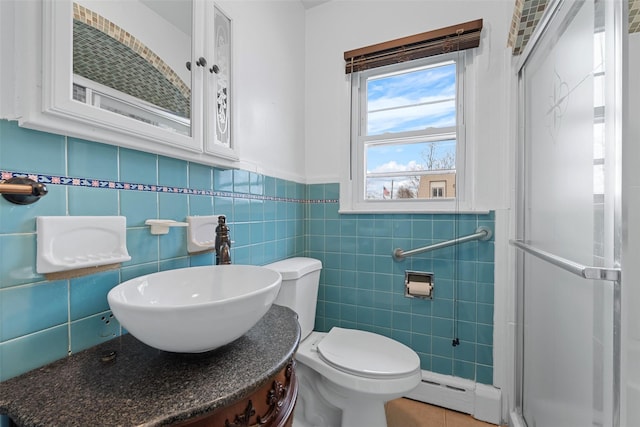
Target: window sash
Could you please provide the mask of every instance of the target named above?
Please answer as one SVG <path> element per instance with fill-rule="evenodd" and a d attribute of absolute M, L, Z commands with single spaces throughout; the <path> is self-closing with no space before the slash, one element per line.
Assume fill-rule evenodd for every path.
<path fill-rule="evenodd" d="M 456 113 L 456 124 L 460 119 L 461 115 L 459 111 L 462 105 L 458 101 L 459 82 L 461 78 L 460 68 L 462 61 L 458 61 L 457 54 L 450 54 L 445 57 L 433 58 L 411 66 L 395 66 L 393 70 L 388 71 L 382 70 L 370 70 L 360 73 L 359 78 L 360 123 L 357 142 L 358 151 L 363 153 L 362 160 L 358 166 L 361 168 L 359 175 L 364 182 L 360 187 L 358 196 L 365 201 L 380 200 L 380 198 L 370 198 L 369 185 L 371 180 L 385 177 L 389 178 L 394 177 L 403 178 L 414 177 L 423 174 L 422 170 L 403 170 L 381 173 L 370 172 L 370 167 L 367 154 L 370 147 L 433 143 L 437 144 L 441 142 L 455 141 L 456 145 L 455 159 L 458 159 L 458 149 L 457 126 L 451 126 L 440 128 L 429 128 L 411 131 L 378 134 L 376 133 L 369 135 L 369 124 L 368 120 L 370 116 L 368 95 L 367 90 L 369 81 L 395 75 L 407 74 L 424 69 L 444 67 L 450 64 L 455 64 L 456 70 L 456 91 L 453 96 Z M 406 200 L 416 202 L 430 200 L 426 198 L 418 198 L 418 186 L 415 190 L 415 197 Z M 386 202 L 393 200 L 397 201 L 399 199 L 387 199 Z M 454 172 L 458 169 L 454 163 Z M 431 170 L 425 170 L 425 174 Z"/>
<path fill-rule="evenodd" d="M 448 128 L 449 132 L 437 133 L 431 135 L 423 136 L 418 135 L 411 138 L 376 139 L 369 137 L 362 137 L 358 144 L 365 153 L 364 159 L 365 161 L 363 168 L 365 172 L 365 178 L 386 177 L 412 175 L 421 175 L 430 173 L 443 171 L 456 172 L 457 168 L 455 164 L 453 169 L 449 168 L 422 169 L 416 170 L 408 170 L 389 172 L 373 172 L 369 171 L 367 159 L 368 149 L 378 147 L 391 147 L 401 145 L 432 143 L 436 145 L 446 143 L 450 141 L 455 141 L 456 145 L 456 160 L 457 158 L 457 147 L 458 143 L 455 128 Z"/>
<path fill-rule="evenodd" d="M 467 54 L 458 52 L 449 54 L 418 60 L 411 64 L 396 64 L 375 70 L 369 70 L 351 74 L 350 80 L 351 92 L 351 136 L 349 146 L 350 156 L 348 178 L 341 190 L 341 213 L 371 212 L 453 212 L 471 208 L 466 193 L 467 187 L 471 188 L 467 183 L 466 158 L 464 94 Z M 448 128 L 403 132 L 388 134 L 365 136 L 366 122 L 366 110 L 366 93 L 361 87 L 366 88 L 366 78 L 392 73 L 397 73 L 434 64 L 441 64 L 447 61 L 456 61 L 456 125 Z M 428 140 L 433 141 L 444 139 L 456 139 L 456 164 L 455 197 L 431 198 L 395 199 L 391 200 L 367 199 L 367 182 L 364 143 L 372 144 L 389 142 L 399 140 Z M 407 175 L 407 171 L 400 174 Z"/>

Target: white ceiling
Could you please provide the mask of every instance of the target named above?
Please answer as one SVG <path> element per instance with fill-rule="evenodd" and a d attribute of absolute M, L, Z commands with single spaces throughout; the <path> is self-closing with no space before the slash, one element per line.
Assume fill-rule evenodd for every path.
<path fill-rule="evenodd" d="M 139 0 L 144 4 L 165 19 L 172 23 L 187 34 L 191 34 L 191 17 L 190 13 L 191 9 L 191 4 L 190 0 L 165 0 L 161 1 L 155 0 Z M 300 0 L 305 9 L 309 9 L 329 1 L 331 0 Z"/>
<path fill-rule="evenodd" d="M 191 1 L 185 0 L 168 0 L 164 1 L 150 0 L 139 0 L 145 5 L 166 20 L 174 25 L 186 34 L 191 35 Z"/>
<path fill-rule="evenodd" d="M 311 8 L 327 2 L 331 0 L 301 0 L 306 10 Z"/>

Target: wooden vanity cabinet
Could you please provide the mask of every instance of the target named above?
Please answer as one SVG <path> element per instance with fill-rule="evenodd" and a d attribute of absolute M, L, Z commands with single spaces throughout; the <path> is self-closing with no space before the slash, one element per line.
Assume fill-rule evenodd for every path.
<path fill-rule="evenodd" d="M 294 409 L 296 402 L 298 390 L 298 385 L 295 373 L 295 360 L 292 359 L 284 368 L 271 378 L 261 387 L 250 395 L 231 405 L 204 416 L 182 422 L 175 425 L 183 427 L 292 427 Z"/>

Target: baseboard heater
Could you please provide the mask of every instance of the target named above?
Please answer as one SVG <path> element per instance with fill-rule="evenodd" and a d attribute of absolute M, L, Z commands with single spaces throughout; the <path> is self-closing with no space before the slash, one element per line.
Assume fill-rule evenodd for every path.
<path fill-rule="evenodd" d="M 501 390 L 495 387 L 452 376 L 439 374 L 422 370 L 422 382 L 410 393 L 405 397 L 472 415 L 474 418 L 494 424 L 500 424 L 502 420 L 501 407 Z"/>

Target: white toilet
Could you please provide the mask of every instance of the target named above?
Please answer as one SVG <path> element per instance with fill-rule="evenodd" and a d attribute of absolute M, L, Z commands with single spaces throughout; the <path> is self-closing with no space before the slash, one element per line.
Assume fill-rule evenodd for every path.
<path fill-rule="evenodd" d="M 333 327 L 329 333 L 313 332 L 320 274 L 322 262 L 311 258 L 295 257 L 264 266 L 281 273 L 283 279 L 280 291 L 275 303 L 291 308 L 298 314 L 301 331 L 301 340 L 296 356 L 296 371 L 299 382 L 299 394 L 294 416 L 294 427 L 387 427 L 384 402 L 406 395 L 421 382 L 420 362 L 417 354 L 407 346 L 384 336 L 364 331 Z"/>

